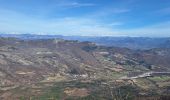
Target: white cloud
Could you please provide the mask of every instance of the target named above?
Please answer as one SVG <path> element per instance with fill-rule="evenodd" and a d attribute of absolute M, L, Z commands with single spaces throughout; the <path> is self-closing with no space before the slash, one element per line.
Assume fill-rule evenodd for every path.
<path fill-rule="evenodd" d="M 167 8 L 163 8 L 157 11 L 156 12 L 156 13 L 163 14 L 170 14 L 170 7 L 165 7 Z"/>
<path fill-rule="evenodd" d="M 95 6 L 95 4 L 89 3 L 85 3 L 71 2 L 66 2 L 62 4 L 60 4 L 60 6 L 73 7 L 84 7 L 91 6 Z"/>
<path fill-rule="evenodd" d="M 113 22 L 108 25 L 110 26 L 119 26 L 125 24 L 122 22 Z"/>
<path fill-rule="evenodd" d="M 10 11 L 5 11 L 4 9 L 4 11 L 0 11 L 0 18 L 1 16 L 0 23 L 0 31 L 3 32 L 7 32 L 12 33 L 10 32 L 29 33 L 48 33 L 52 34 L 54 33 L 58 34 L 73 35 L 71 34 L 78 35 L 94 35 L 100 33 L 98 32 L 102 33 L 107 31 L 110 32 L 110 29 L 106 27 L 102 26 L 99 26 L 102 24 L 93 19 L 83 18 L 60 18 L 48 20 L 39 19 L 31 18 L 16 12 Z M 3 12 L 3 14 L 1 13 Z M 12 16 L 9 16 L 10 15 Z"/>
<path fill-rule="evenodd" d="M 111 13 L 123 13 L 130 12 L 130 9 L 126 9 L 118 8 L 113 8 L 111 11 Z"/>
<path fill-rule="evenodd" d="M 170 37 L 170 21 L 166 22 L 164 22 L 153 25 L 143 27 L 134 29 L 124 30 L 123 29 L 122 33 L 130 36 L 144 36 L 148 37 L 146 36 L 151 37 Z"/>
<path fill-rule="evenodd" d="M 108 8 L 110 9 L 106 8 L 101 11 L 94 14 L 96 16 L 101 16 L 114 15 L 112 14 L 117 15 L 124 13 L 127 13 L 131 11 L 130 9 L 124 8 Z"/>
<path fill-rule="evenodd" d="M 26 33 L 45 34 L 53 34 L 72 35 L 77 35 L 96 36 L 153 36 L 157 37 L 164 36 L 170 36 L 170 20 L 169 22 L 159 23 L 155 25 L 138 28 L 132 29 L 118 29 L 115 27 L 113 26 L 120 26 L 124 24 L 123 22 L 116 22 L 118 21 L 113 22 L 110 24 L 102 23 L 98 21 L 94 18 L 78 17 L 71 17 L 59 18 L 47 20 L 42 19 L 38 19 L 31 17 L 26 16 L 20 13 L 12 11 L 4 10 L 1 9 L 0 12 L 0 32 L 15 33 L 19 34 L 20 33 Z"/>

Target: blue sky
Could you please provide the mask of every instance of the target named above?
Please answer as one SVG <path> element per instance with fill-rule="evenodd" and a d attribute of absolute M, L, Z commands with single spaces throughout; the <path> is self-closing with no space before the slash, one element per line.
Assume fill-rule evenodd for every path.
<path fill-rule="evenodd" d="M 0 33 L 21 34 L 25 33 L 40 34 L 48 34 L 67 35 L 71 35 L 94 36 L 138 36 L 161 37 L 170 37 L 170 0 L 0 0 Z"/>

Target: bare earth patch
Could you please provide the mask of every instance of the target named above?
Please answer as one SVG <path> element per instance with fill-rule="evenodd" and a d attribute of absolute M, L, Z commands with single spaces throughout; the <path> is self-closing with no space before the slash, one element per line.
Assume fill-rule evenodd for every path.
<path fill-rule="evenodd" d="M 69 96 L 83 97 L 85 97 L 89 95 L 89 90 L 88 90 L 85 88 L 66 88 L 64 91 L 64 93 L 68 95 Z"/>

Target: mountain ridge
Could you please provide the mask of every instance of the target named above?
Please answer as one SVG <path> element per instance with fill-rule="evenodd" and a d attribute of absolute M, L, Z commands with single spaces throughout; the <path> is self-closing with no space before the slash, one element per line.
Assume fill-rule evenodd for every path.
<path fill-rule="evenodd" d="M 97 44 L 98 45 L 117 47 L 124 47 L 132 49 L 143 49 L 143 50 L 155 48 L 170 48 L 170 37 L 156 37 L 158 38 L 150 37 L 112 37 L 106 36 L 102 37 L 88 36 L 70 36 L 54 35 L 44 35 L 28 34 L 0 34 L 0 37 L 13 37 L 26 40 L 43 39 L 52 39 L 59 38 L 68 40 L 72 40 L 85 41 L 93 42 Z"/>

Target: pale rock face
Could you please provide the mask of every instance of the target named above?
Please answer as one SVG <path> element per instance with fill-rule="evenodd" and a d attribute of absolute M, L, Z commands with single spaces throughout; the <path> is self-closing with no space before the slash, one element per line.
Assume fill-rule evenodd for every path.
<path fill-rule="evenodd" d="M 21 59 L 20 59 L 17 61 L 23 64 L 24 65 L 28 65 L 26 66 L 31 65 L 33 64 L 33 63 L 29 61 Z"/>
<path fill-rule="evenodd" d="M 52 52 L 38 52 L 35 54 L 52 54 Z"/>
<path fill-rule="evenodd" d="M 74 78 L 87 78 L 89 76 L 86 74 L 83 74 L 79 75 L 73 75 Z"/>
<path fill-rule="evenodd" d="M 7 61 L 0 58 L 0 64 L 5 65 L 7 65 Z"/>
<path fill-rule="evenodd" d="M 123 58 L 125 57 L 121 54 L 117 53 L 113 55 L 117 58 L 125 59 Z"/>
<path fill-rule="evenodd" d="M 0 77 L 5 77 L 7 75 L 5 73 L 1 72 L 0 73 Z"/>
<path fill-rule="evenodd" d="M 19 71 L 17 71 L 14 73 L 21 75 L 32 75 L 36 73 L 32 71 L 32 72 Z"/>
<path fill-rule="evenodd" d="M 110 53 L 108 52 L 98 52 L 99 54 L 104 55 L 108 55 Z"/>

